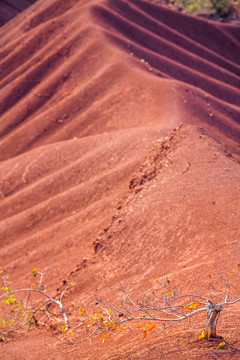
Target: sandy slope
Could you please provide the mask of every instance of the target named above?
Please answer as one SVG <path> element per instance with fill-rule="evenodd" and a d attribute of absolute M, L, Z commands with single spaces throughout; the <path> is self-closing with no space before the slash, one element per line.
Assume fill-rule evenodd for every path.
<path fill-rule="evenodd" d="M 97 287 L 106 295 L 110 292 L 104 286 L 103 275 L 114 284 L 114 272 L 125 282 L 135 282 L 142 276 L 142 287 L 150 287 L 157 276 L 173 273 L 178 283 L 194 287 L 199 281 L 207 282 L 207 273 L 212 271 L 215 264 L 221 271 L 232 272 L 239 260 L 239 211 L 240 183 L 239 156 L 240 120 L 239 59 L 240 49 L 239 26 L 215 23 L 190 17 L 146 1 L 137 0 L 79 1 L 38 0 L 35 4 L 0 28 L 0 115 L 0 228 L 1 264 L 18 285 L 29 283 L 31 268 L 51 269 L 60 282 L 71 277 L 78 284 L 68 300 L 79 298 L 86 305 Z M 159 359 L 159 347 L 161 343 L 161 358 L 178 359 L 214 358 L 214 345 L 205 347 L 193 340 L 197 332 L 181 333 L 181 343 L 174 330 L 164 345 L 162 336 L 147 341 L 147 347 L 133 335 L 118 335 L 105 345 L 66 347 L 42 332 L 16 339 L 12 343 L 1 344 L 0 351 L 3 357 L 21 359 L 52 358 L 115 359 Z M 227 312 L 220 329 L 231 343 L 239 339 L 239 331 L 232 318 L 238 316 L 237 305 L 232 312 Z M 53 277 L 48 285 L 54 289 L 58 288 Z M 238 356 L 227 349 L 225 356 Z"/>

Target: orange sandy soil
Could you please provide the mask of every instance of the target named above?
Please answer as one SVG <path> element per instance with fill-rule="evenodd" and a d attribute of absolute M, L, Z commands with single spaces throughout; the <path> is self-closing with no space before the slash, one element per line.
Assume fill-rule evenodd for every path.
<path fill-rule="evenodd" d="M 239 273 L 236 266 L 240 261 L 240 236 L 239 231 L 240 209 L 240 146 L 240 25 L 222 24 L 182 14 L 150 1 L 134 0 L 39 0 L 0 28 L 0 243 L 1 247 L 0 264 L 17 287 L 32 284 L 31 267 L 37 267 L 41 272 L 51 268 L 52 272 L 47 281 L 47 289 L 54 297 L 68 278 L 76 284 L 66 295 L 66 307 L 74 301 L 88 307 L 96 290 L 104 297 L 115 298 L 105 281 L 114 286 L 119 278 L 125 285 L 134 284 L 139 292 L 153 287 L 157 278 L 170 274 L 179 287 L 194 289 L 201 284 L 207 285 L 215 267 L 224 274 L 233 273 L 236 290 L 240 294 Z M 6 342 L 0 344 L 0 359 L 144 359 L 240 359 L 239 303 L 223 310 L 218 323 L 218 333 L 232 346 L 222 350 L 215 350 L 220 338 L 211 342 L 198 340 L 198 336 L 205 323 L 203 319 L 193 326 L 172 327 L 167 332 L 157 335 L 157 328 L 142 341 L 140 331 L 129 325 L 129 330 L 110 334 L 103 345 L 98 338 L 73 347 L 58 342 L 49 328 L 40 327 L 35 330 L 11 334 Z M 76 321 L 70 314 L 70 323 Z"/>

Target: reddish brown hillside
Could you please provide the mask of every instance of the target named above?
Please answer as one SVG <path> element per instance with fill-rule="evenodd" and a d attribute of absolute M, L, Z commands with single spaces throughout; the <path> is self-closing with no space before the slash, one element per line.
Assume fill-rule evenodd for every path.
<path fill-rule="evenodd" d="M 237 273 L 236 267 L 239 262 L 240 178 L 239 158 L 240 120 L 240 37 L 240 26 L 216 23 L 182 14 L 149 1 L 101 0 L 40 0 L 0 28 L 0 239 L 1 251 L 0 264 L 18 287 L 31 282 L 31 267 L 37 267 L 44 271 L 50 267 L 53 275 L 49 280 L 48 288 L 53 295 L 66 279 L 72 278 L 76 285 L 65 302 L 79 301 L 87 307 L 96 289 L 105 297 L 115 298 L 104 283 L 116 284 L 116 276 L 127 284 L 135 284 L 142 279 L 136 288 L 140 291 L 154 286 L 156 278 L 171 274 L 180 287 L 191 289 L 209 282 L 208 274 L 214 272 L 214 266 L 224 273 Z M 201 343 L 197 341 L 199 329 L 174 328 L 164 335 L 149 337 L 143 341 L 136 331 L 111 336 L 103 345 L 97 339 L 94 347 L 86 343 L 73 347 L 64 346 L 44 330 L 12 336 L 11 341 L 0 344 L 1 358 L 12 359 L 122 359 L 205 359 L 224 358 L 239 359 L 239 305 L 235 304 L 230 312 L 227 308 L 219 321 L 219 331 L 233 347 L 217 353 L 214 343 Z"/>

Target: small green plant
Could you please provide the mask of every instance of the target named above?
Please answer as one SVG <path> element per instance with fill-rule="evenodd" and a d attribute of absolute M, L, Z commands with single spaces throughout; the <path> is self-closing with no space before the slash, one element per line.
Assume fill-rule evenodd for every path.
<path fill-rule="evenodd" d="M 240 301 L 240 297 L 233 294 L 233 287 L 232 278 L 237 279 L 239 276 L 230 273 L 225 277 L 218 271 L 216 276 L 209 275 L 210 283 L 207 287 L 201 286 L 192 293 L 187 293 L 179 291 L 171 279 L 165 276 L 157 279 L 153 289 L 144 294 L 135 291 L 135 287 L 127 288 L 119 281 L 117 288 L 110 288 L 118 294 L 116 304 L 95 295 L 95 302 L 90 306 L 91 310 L 84 309 L 82 305 L 72 304 L 66 311 L 63 302 L 63 297 L 67 290 L 74 284 L 67 280 L 64 288 L 59 296 L 51 296 L 45 290 L 43 280 L 46 273 L 39 272 L 37 268 L 32 268 L 32 274 L 37 283 L 32 284 L 31 287 L 13 290 L 7 275 L 2 275 L 1 299 L 0 336 L 1 341 L 5 340 L 10 332 L 27 327 L 39 326 L 39 324 L 47 325 L 55 318 L 60 316 L 62 320 L 58 322 L 57 328 L 54 334 L 60 342 L 73 345 L 87 340 L 91 341 L 98 336 L 103 344 L 110 332 L 123 331 L 127 330 L 127 325 L 133 322 L 134 328 L 141 330 L 143 339 L 152 331 L 160 333 L 175 325 L 179 325 L 186 320 L 190 320 L 201 314 L 205 316 L 201 318 L 204 324 L 205 317 L 205 328 L 199 336 L 199 340 L 215 337 L 216 333 L 217 322 L 224 307 L 234 305 Z M 37 304 L 32 304 L 30 294 L 37 294 Z M 223 341 L 217 345 L 217 349 L 223 349 L 228 345 Z M 49 309 L 51 304 L 60 309 L 60 314 Z M 74 320 L 74 327 L 70 327 L 69 321 L 70 315 Z M 240 270 L 239 264 L 237 270 L 238 275 Z M 22 293 L 21 299 L 16 297 Z"/>
<path fill-rule="evenodd" d="M 42 319 L 45 318 L 50 319 L 57 315 L 47 309 L 50 302 L 55 305 L 60 309 L 64 321 L 64 325 L 66 332 L 69 328 L 69 324 L 67 316 L 63 306 L 63 297 L 68 288 L 74 284 L 69 282 L 68 282 L 58 298 L 56 299 L 51 296 L 44 290 L 45 286 L 43 283 L 43 279 L 46 274 L 39 272 L 37 268 L 32 268 L 32 275 L 37 281 L 36 283 L 32 283 L 30 287 L 14 290 L 11 285 L 11 281 L 8 280 L 8 275 L 3 274 L 3 271 L 0 266 L 1 277 L 2 281 L 0 291 L 1 306 L 0 309 L 0 339 L 4 342 L 10 332 L 25 328 L 27 327 L 38 326 Z M 35 293 L 39 295 L 36 306 L 32 304 L 30 294 Z M 37 318 L 40 313 L 41 315 L 40 320 Z M 17 294 L 20 297 L 17 299 Z"/>
<path fill-rule="evenodd" d="M 226 16 L 232 12 L 237 4 L 237 2 L 233 0 L 173 0 L 172 3 L 175 8 L 195 15 L 213 15 L 222 16 L 222 17 Z"/>

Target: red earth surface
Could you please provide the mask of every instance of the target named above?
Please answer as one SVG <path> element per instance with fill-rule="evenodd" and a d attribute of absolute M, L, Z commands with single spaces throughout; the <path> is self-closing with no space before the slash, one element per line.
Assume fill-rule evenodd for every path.
<path fill-rule="evenodd" d="M 1 247 L 0 264 L 16 288 L 29 286 L 32 281 L 31 269 L 36 267 L 41 271 L 51 271 L 46 280 L 47 290 L 55 297 L 69 278 L 76 285 L 65 295 L 66 308 L 73 302 L 89 308 L 96 290 L 104 297 L 114 300 L 116 295 L 107 284 L 115 287 L 119 280 L 128 286 L 133 283 L 137 292 L 147 291 L 155 286 L 156 279 L 170 276 L 179 287 L 191 292 L 201 284 L 209 286 L 209 274 L 216 274 L 216 269 L 223 274 L 232 273 L 233 292 L 240 293 L 239 272 L 236 267 L 240 262 L 239 222 L 240 218 L 240 89 L 240 26 L 235 24 L 223 24 L 186 15 L 150 1 L 134 0 L 39 0 L 0 28 L 0 243 Z M 73 346 L 63 344 L 56 339 L 51 328 L 38 327 L 34 330 L 11 333 L 6 341 L 0 343 L 0 359 L 144 359 L 240 359 L 239 303 L 224 308 L 219 320 L 217 331 L 229 345 L 224 350 L 216 350 L 216 341 L 199 341 L 198 337 L 205 324 L 202 318 L 196 324 L 173 327 L 158 335 L 157 328 L 143 340 L 139 331 L 129 324 L 128 331 L 111 333 L 102 344 L 99 338 Z M 77 320 L 69 313 L 70 324 Z"/>

